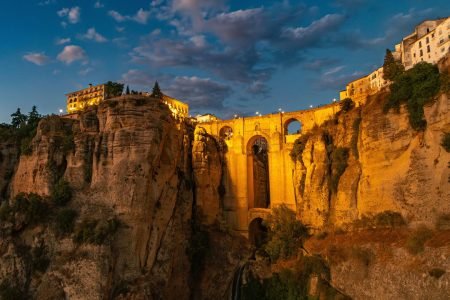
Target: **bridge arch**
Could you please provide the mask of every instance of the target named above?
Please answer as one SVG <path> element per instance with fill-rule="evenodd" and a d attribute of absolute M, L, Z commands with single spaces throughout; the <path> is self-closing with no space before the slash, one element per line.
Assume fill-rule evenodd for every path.
<path fill-rule="evenodd" d="M 269 142 L 267 138 L 261 135 L 254 135 L 247 143 L 246 149 L 247 155 L 247 177 L 248 205 L 248 209 L 259 208 L 270 208 L 270 180 L 269 176 L 270 172 L 269 167 Z"/>
<path fill-rule="evenodd" d="M 303 125 L 301 120 L 297 118 L 293 117 L 291 117 L 284 122 L 284 134 L 287 135 L 298 134 L 302 133 L 302 125 Z"/>

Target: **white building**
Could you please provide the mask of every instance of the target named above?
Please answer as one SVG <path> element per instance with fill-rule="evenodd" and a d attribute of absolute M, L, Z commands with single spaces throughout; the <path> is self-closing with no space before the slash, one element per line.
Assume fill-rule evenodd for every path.
<path fill-rule="evenodd" d="M 450 17 L 434 20 L 428 20 L 421 23 L 416 27 L 414 32 L 404 38 L 401 43 L 396 45 L 394 54 L 395 58 L 400 60 L 406 69 L 410 69 L 416 64 L 423 61 L 428 63 L 435 64 L 449 52 L 450 52 Z"/>
<path fill-rule="evenodd" d="M 208 113 L 203 115 L 198 115 L 195 117 L 197 121 L 197 122 L 202 123 L 206 123 L 214 121 L 218 121 L 222 120 L 220 119 L 216 116 L 213 114 Z"/>

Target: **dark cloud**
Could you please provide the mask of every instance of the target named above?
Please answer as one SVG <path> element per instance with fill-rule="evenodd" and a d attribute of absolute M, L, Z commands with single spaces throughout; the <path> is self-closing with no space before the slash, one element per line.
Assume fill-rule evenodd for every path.
<path fill-rule="evenodd" d="M 322 89 L 320 90 L 326 89 L 335 91 L 337 90 L 341 90 L 345 89 L 346 84 L 367 74 L 359 71 L 349 73 L 342 70 L 346 70 L 344 66 L 339 66 L 330 69 L 322 73 L 318 81 L 315 81 L 315 85 L 316 89 Z"/>
<path fill-rule="evenodd" d="M 251 82 L 267 75 L 268 69 L 258 69 L 257 66 L 259 59 L 257 52 L 253 49 L 244 49 L 232 48 L 220 49 L 210 44 L 204 44 L 200 43 L 196 40 L 190 40 L 156 39 L 152 35 L 145 41 L 143 41 L 139 47 L 134 48 L 131 54 L 133 62 L 146 63 L 158 67 L 190 67 L 209 71 L 227 80 L 236 81 Z"/>
<path fill-rule="evenodd" d="M 338 59 L 328 58 L 322 58 L 320 59 L 314 59 L 304 62 L 303 66 L 307 69 L 313 71 L 320 71 L 324 68 L 332 66 L 338 63 L 339 61 Z"/>
<path fill-rule="evenodd" d="M 208 78 L 200 78 L 195 76 L 191 77 L 185 76 L 181 76 L 174 79 L 165 91 L 169 95 L 173 96 L 187 102 L 192 107 L 200 111 L 202 110 L 219 111 L 224 110 L 224 100 L 231 95 L 232 89 L 226 85 L 212 80 Z"/>

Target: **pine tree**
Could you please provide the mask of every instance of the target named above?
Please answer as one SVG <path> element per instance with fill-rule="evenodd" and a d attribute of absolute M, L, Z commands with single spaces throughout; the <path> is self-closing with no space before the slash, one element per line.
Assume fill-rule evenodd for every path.
<path fill-rule="evenodd" d="M 163 95 L 160 89 L 158 82 L 156 81 L 153 88 L 151 96 L 155 98 L 157 98 L 162 99 Z"/>
<path fill-rule="evenodd" d="M 128 85 L 127 84 L 126 91 L 126 95 L 130 95 L 130 90 Z"/>
<path fill-rule="evenodd" d="M 27 116 L 21 113 L 21 112 L 20 108 L 17 108 L 17 110 L 15 113 L 11 114 L 12 119 L 11 123 L 14 128 L 19 128 L 25 125 L 26 125 L 27 120 Z"/>
<path fill-rule="evenodd" d="M 383 79 L 387 80 L 394 81 L 396 77 L 397 77 L 404 72 L 404 68 L 402 64 L 400 62 L 396 61 L 392 53 L 389 49 L 386 49 L 386 52 L 384 60 L 383 69 Z"/>
<path fill-rule="evenodd" d="M 41 115 L 38 113 L 37 108 L 36 106 L 33 106 L 31 112 L 29 112 L 28 117 L 28 124 L 29 124 L 34 127 L 35 125 L 36 127 L 41 118 Z"/>

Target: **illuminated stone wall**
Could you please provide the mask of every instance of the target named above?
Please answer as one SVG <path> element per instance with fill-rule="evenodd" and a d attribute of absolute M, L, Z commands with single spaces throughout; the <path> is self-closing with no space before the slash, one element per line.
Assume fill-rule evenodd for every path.
<path fill-rule="evenodd" d="M 236 230 L 246 232 L 251 221 L 258 217 L 265 218 L 273 206 L 284 204 L 296 211 L 296 204 L 293 179 L 292 177 L 294 166 L 289 154 L 293 146 L 294 141 L 304 133 L 311 130 L 315 125 L 319 125 L 331 118 L 340 110 L 339 104 L 335 103 L 315 109 L 282 113 L 271 114 L 262 116 L 241 118 L 199 124 L 197 126 L 205 129 L 207 133 L 219 139 L 221 129 L 227 126 L 231 128 L 233 133 L 230 138 L 224 139 L 227 149 L 225 154 L 226 170 L 222 181 L 226 192 L 223 201 L 223 210 L 228 223 Z M 253 174 L 254 163 L 252 149 L 251 147 L 257 137 L 264 137 L 268 143 L 268 157 L 270 204 L 269 209 L 254 207 L 255 194 Z M 287 135 L 287 125 L 295 119 L 302 124 L 302 132 L 298 134 Z"/>

